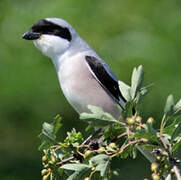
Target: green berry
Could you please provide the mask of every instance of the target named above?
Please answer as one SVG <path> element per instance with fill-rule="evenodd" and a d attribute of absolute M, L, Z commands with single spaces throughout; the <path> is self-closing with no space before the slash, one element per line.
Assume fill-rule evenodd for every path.
<path fill-rule="evenodd" d="M 55 156 L 51 155 L 51 159 L 50 162 L 49 160 L 50 164 L 55 164 L 56 163 L 56 159 Z"/>
<path fill-rule="evenodd" d="M 152 172 L 156 172 L 158 169 L 159 165 L 157 163 L 153 163 L 152 162 L 151 167 Z"/>
<path fill-rule="evenodd" d="M 138 130 L 141 130 L 141 126 L 137 126 L 136 129 L 136 130 L 140 131 Z"/>
<path fill-rule="evenodd" d="M 48 170 L 47 169 L 43 169 L 41 172 L 42 177 L 43 176 L 47 174 L 48 172 Z"/>
<path fill-rule="evenodd" d="M 147 120 L 148 125 L 149 124 L 153 124 L 154 120 L 152 117 L 149 117 Z"/>
<path fill-rule="evenodd" d="M 133 118 L 128 117 L 126 120 L 127 124 L 129 125 L 133 125 L 135 123 L 135 119 L 132 117 Z"/>
<path fill-rule="evenodd" d="M 138 116 L 135 118 L 135 120 L 137 123 L 141 123 L 142 119 L 142 117 Z"/>
<path fill-rule="evenodd" d="M 49 176 L 50 175 L 44 175 L 42 179 L 43 180 L 48 180 Z"/>
<path fill-rule="evenodd" d="M 156 156 L 156 158 L 159 162 L 161 160 L 161 156 Z"/>
<path fill-rule="evenodd" d="M 162 156 L 161 161 L 163 162 L 165 160 L 165 156 Z"/>
<path fill-rule="evenodd" d="M 86 158 L 92 155 L 94 153 L 90 150 L 87 150 L 84 154 L 84 158 Z"/>
<path fill-rule="evenodd" d="M 169 167 L 168 164 L 165 164 L 164 167 L 166 169 L 170 168 Z"/>
<path fill-rule="evenodd" d="M 176 173 L 175 172 L 173 168 L 170 170 L 171 175 L 172 174 Z"/>
<path fill-rule="evenodd" d="M 152 175 L 152 179 L 155 180 L 160 180 L 160 176 L 158 174 L 154 173 Z"/>
<path fill-rule="evenodd" d="M 117 147 L 115 143 L 113 142 L 109 144 L 109 147 L 112 149 L 116 149 Z"/>
<path fill-rule="evenodd" d="M 84 180 L 89 180 L 89 177 L 85 177 Z"/>
<path fill-rule="evenodd" d="M 47 160 L 47 156 L 45 154 L 42 158 L 42 162 L 46 162 Z"/>

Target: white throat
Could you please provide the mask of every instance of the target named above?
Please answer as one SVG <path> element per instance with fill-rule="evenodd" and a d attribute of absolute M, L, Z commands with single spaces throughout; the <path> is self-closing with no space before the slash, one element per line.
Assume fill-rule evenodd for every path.
<path fill-rule="evenodd" d="M 52 59 L 57 59 L 57 57 L 59 57 L 66 52 L 70 45 L 70 42 L 68 40 L 52 35 L 43 35 L 38 39 L 33 41 L 35 46 L 45 55 Z"/>

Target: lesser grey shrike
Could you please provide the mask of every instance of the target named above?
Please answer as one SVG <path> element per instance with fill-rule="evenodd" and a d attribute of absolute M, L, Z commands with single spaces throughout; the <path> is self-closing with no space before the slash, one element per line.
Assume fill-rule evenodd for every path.
<path fill-rule="evenodd" d="M 119 105 L 123 110 L 126 102 L 119 89 L 118 82 L 116 77 L 110 68 L 82 38 L 78 34 L 71 25 L 66 22 L 65 20 L 57 18 L 46 18 L 40 20 L 31 27 L 23 36 L 24 39 L 29 40 L 33 40 L 34 45 L 45 55 L 51 58 L 56 70 L 61 88 L 65 96 L 68 101 L 79 114 L 85 112 L 89 112 L 87 106 L 92 105 L 100 107 L 106 112 L 110 113 L 117 119 L 120 115 L 120 111 L 117 105 Z"/>

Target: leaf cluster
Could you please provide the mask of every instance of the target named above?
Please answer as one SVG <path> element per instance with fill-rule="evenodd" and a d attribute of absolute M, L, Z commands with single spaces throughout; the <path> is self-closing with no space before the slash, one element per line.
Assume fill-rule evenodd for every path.
<path fill-rule="evenodd" d="M 130 86 L 119 80 L 119 87 L 122 94 L 127 101 L 124 110 L 120 110 L 120 117 L 116 119 L 108 113 L 103 111 L 100 107 L 96 107 L 91 105 L 87 106 L 91 113 L 83 113 L 80 115 L 80 119 L 89 123 L 88 127 L 94 131 L 94 127 L 99 128 L 88 137 L 84 138 L 80 132 L 76 132 L 73 128 L 71 132 L 67 132 L 67 136 L 63 142 L 58 142 L 56 139 L 56 134 L 62 125 L 60 124 L 61 119 L 58 115 L 51 124 L 44 122 L 42 132 L 40 135 L 42 142 L 40 149 L 44 154 L 42 158 L 42 163 L 44 167 L 42 174 L 44 180 L 49 179 L 54 180 L 65 179 L 69 180 L 112 179 L 112 177 L 120 174 L 111 168 L 111 163 L 113 158 L 127 158 L 129 157 L 136 158 L 139 150 L 151 163 L 152 179 L 171 179 L 175 177 L 179 179 L 178 174 L 180 174 L 178 167 L 180 162 L 176 155 L 177 152 L 181 144 L 181 124 L 179 117 L 181 114 L 181 99 L 175 104 L 172 95 L 168 96 L 165 106 L 163 116 L 161 120 L 160 129 L 155 129 L 153 125 L 154 120 L 151 116 L 143 120 L 139 113 L 139 109 L 140 101 L 144 95 L 148 92 L 147 88 L 142 86 L 144 75 L 142 65 L 137 68 L 134 68 Z"/>

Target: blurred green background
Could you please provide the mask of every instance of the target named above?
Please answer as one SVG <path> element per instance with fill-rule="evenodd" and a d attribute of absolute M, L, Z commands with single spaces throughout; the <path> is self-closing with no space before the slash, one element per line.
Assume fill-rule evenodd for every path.
<path fill-rule="evenodd" d="M 20 180 L 41 179 L 40 173 L 41 165 L 41 154 L 37 149 L 41 141 L 37 137 L 41 130 L 41 126 L 44 121 L 50 122 L 56 114 L 60 114 L 63 118 L 64 127 L 60 133 L 60 139 L 73 127 L 81 130 L 87 125 L 78 120 L 78 116 L 67 102 L 60 90 L 58 82 L 54 68 L 50 60 L 44 56 L 33 46 L 32 42 L 25 41 L 21 37 L 24 32 L 28 30 L 30 26 L 38 20 L 45 17 L 60 17 L 66 19 L 100 56 L 107 62 L 118 77 L 118 78 L 129 84 L 131 74 L 133 67 L 143 63 L 145 71 L 145 84 L 154 84 L 144 102 L 143 117 L 153 116 L 158 121 L 161 116 L 166 97 L 172 92 L 177 100 L 181 95 L 181 70 L 181 63 L 181 0 L 121 0 L 117 1 L 103 0 L 0 0 L 0 120 L 1 124 L 0 129 L 0 179 L 5 180 Z M 120 167 L 121 175 L 118 179 L 142 179 L 149 174 L 149 165 L 145 159 L 139 156 L 136 161 L 130 160 L 115 161 L 113 165 Z"/>

